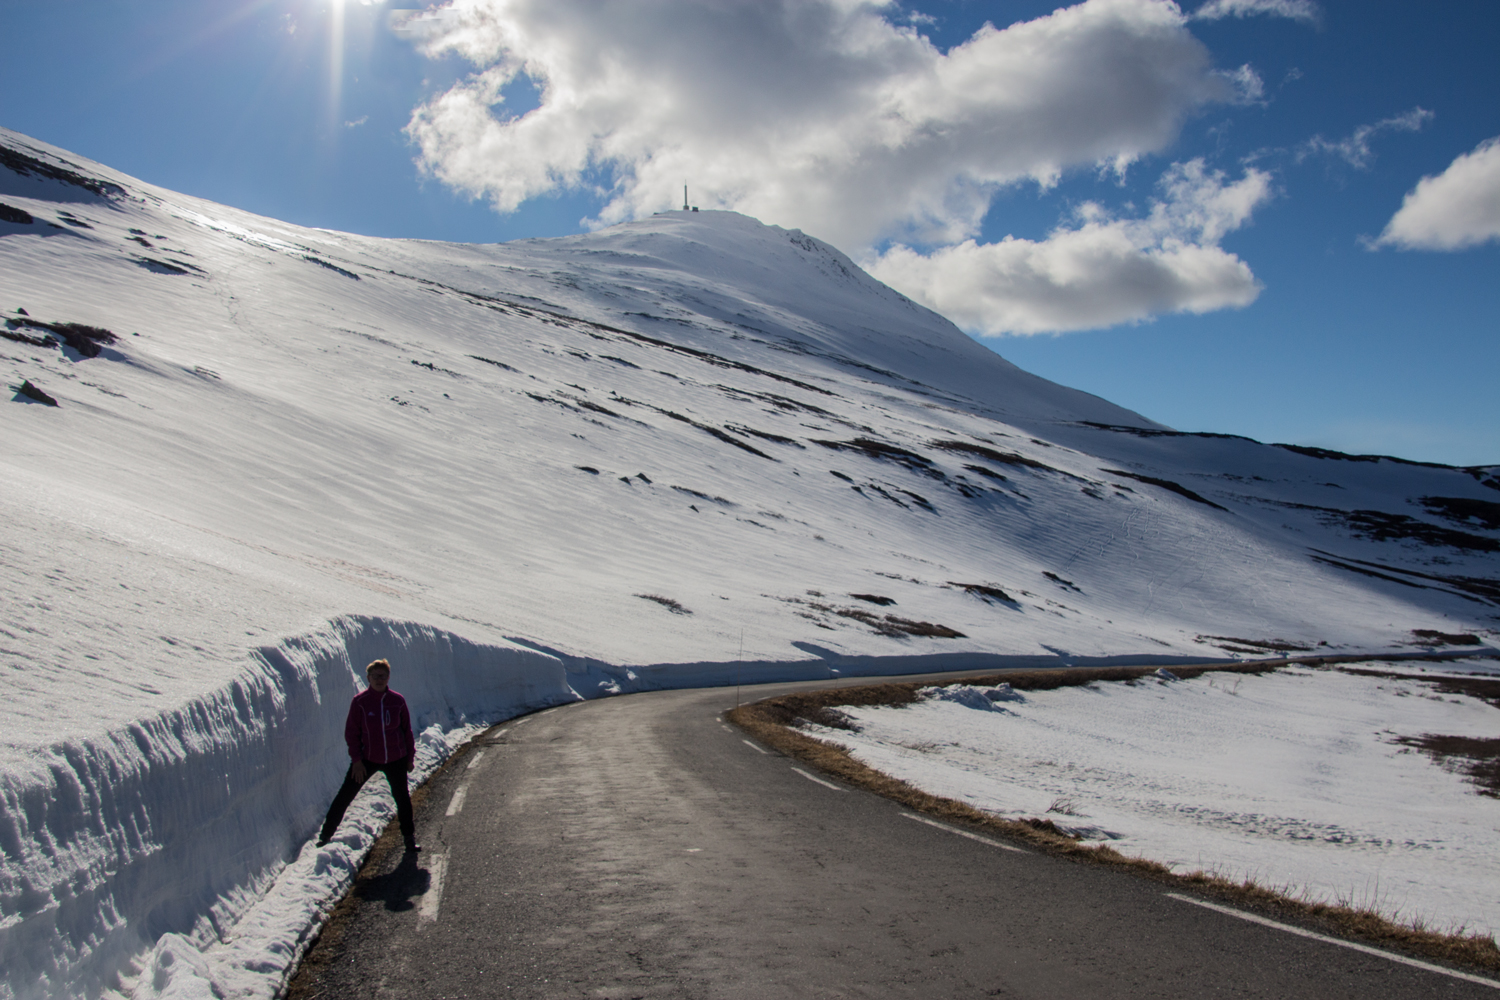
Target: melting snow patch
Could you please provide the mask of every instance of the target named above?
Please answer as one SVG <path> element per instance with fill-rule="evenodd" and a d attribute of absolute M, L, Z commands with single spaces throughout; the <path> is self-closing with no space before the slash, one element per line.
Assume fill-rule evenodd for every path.
<path fill-rule="evenodd" d="M 859 761 L 933 794 L 957 799 L 999 815 L 1020 818 L 1062 813 L 1075 833 L 1186 871 L 1200 870 L 1379 911 L 1398 920 L 1420 919 L 1433 929 L 1493 933 L 1500 927 L 1500 803 L 1458 762 L 1435 759 L 1402 741 L 1420 733 L 1487 739 L 1495 733 L 1496 707 L 1440 683 L 1441 673 L 1411 671 L 1409 676 L 1362 676 L 1331 670 L 1289 669 L 1267 675 L 1211 674 L 1167 684 L 1108 683 L 1030 692 L 998 711 L 994 690 L 962 685 L 923 689 L 925 699 L 903 708 L 841 707 L 856 730 L 816 729 L 818 737 L 847 747 Z"/>

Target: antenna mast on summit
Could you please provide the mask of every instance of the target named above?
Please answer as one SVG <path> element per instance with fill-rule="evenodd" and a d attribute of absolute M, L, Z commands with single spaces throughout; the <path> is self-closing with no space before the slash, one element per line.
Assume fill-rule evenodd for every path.
<path fill-rule="evenodd" d="M 688 187 L 685 183 L 684 188 L 684 196 L 683 211 L 689 211 Z"/>

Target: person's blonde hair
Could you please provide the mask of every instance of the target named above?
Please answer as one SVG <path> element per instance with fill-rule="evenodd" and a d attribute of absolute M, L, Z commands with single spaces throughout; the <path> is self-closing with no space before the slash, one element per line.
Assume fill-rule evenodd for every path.
<path fill-rule="evenodd" d="M 388 673 L 392 670 L 389 663 L 385 658 L 373 660 L 365 669 L 367 677 L 373 669 L 380 668 L 384 669 Z"/>

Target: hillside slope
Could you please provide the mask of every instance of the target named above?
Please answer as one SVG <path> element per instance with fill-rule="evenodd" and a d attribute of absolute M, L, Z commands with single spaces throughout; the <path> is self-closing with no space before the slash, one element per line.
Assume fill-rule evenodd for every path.
<path fill-rule="evenodd" d="M 1195 659 L 1291 650 L 1394 650 L 1494 636 L 1500 608 L 1500 479 L 1495 468 L 1459 469 L 1178 433 L 1106 401 L 1029 375 L 875 280 L 820 240 L 730 213 L 669 213 L 584 236 L 480 246 L 377 239 L 297 227 L 167 191 L 0 129 L 0 363 L 14 394 L 0 410 L 0 655 L 10 684 L 0 763 L 6 820 L 0 949 L 11 993 L 43 974 L 58 993 L 115 989 L 129 958 L 174 932 L 221 936 L 307 837 L 339 768 L 338 721 L 362 659 L 396 648 L 398 690 L 421 692 L 418 716 L 439 735 L 517 707 L 646 687 L 795 676 L 1106 658 Z M 225 796 L 255 815 L 214 854 L 199 847 L 218 815 L 210 804 L 168 804 L 169 765 L 227 778 Z M 148 872 L 209 868 L 169 905 Z"/>

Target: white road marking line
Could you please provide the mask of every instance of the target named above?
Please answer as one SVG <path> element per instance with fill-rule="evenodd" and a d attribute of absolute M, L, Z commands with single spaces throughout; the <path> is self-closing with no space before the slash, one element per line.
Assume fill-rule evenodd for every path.
<path fill-rule="evenodd" d="M 508 726 L 506 729 L 499 730 L 495 735 L 495 738 L 499 739 L 498 738 L 503 736 L 510 731 Z"/>
<path fill-rule="evenodd" d="M 1023 849 L 1007 844 L 918 815 L 910 813 L 902 813 L 902 817 L 963 837 L 1000 849 L 1020 853 L 1031 853 Z"/>
<path fill-rule="evenodd" d="M 427 924 L 436 922 L 440 905 L 447 859 L 447 854 L 444 852 L 431 854 L 427 859 L 427 868 L 429 875 L 429 885 L 418 908 L 418 924 L 419 928 Z"/>
<path fill-rule="evenodd" d="M 478 750 L 471 759 L 467 766 L 466 770 L 471 770 L 479 764 L 485 753 L 485 750 Z"/>
<path fill-rule="evenodd" d="M 518 721 L 515 725 L 518 726 L 526 723 L 532 720 L 535 716 L 529 716 Z"/>
<path fill-rule="evenodd" d="M 1335 945 L 1431 972 L 1499 989 L 1500 981 L 1454 970 L 1358 943 L 1342 940 L 1259 916 L 1176 893 L 1165 893 L 1168 898 L 1188 903 L 1247 921 L 1326 943 Z"/>
<path fill-rule="evenodd" d="M 464 782 L 455 792 L 446 810 L 446 816 L 451 817 L 456 815 L 461 812 L 466 798 L 468 784 Z"/>
<path fill-rule="evenodd" d="M 764 754 L 768 754 L 770 753 L 747 739 L 741 741 L 741 742 L 743 742 L 760 753 Z"/>
<path fill-rule="evenodd" d="M 848 791 L 846 789 L 827 781 L 813 775 L 808 772 L 796 767 L 792 767 L 791 769 L 809 780 L 830 789 L 841 792 Z"/>

